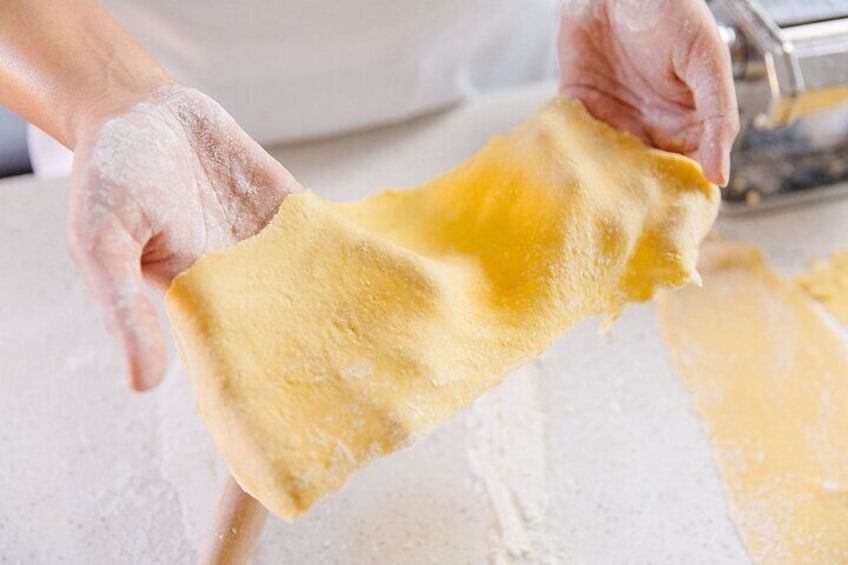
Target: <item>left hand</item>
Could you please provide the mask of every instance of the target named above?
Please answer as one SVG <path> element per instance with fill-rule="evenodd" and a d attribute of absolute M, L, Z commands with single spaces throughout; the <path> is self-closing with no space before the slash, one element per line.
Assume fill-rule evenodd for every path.
<path fill-rule="evenodd" d="M 560 66 L 560 94 L 581 100 L 596 118 L 637 135 L 646 142 L 661 149 L 686 154 L 700 162 L 709 181 L 726 186 L 730 168 L 730 149 L 739 130 L 739 120 L 729 52 L 719 35 L 715 21 L 704 0 L 565 0 L 563 4 L 558 50 Z"/>
<path fill-rule="evenodd" d="M 77 120 L 73 179 L 70 198 L 68 234 L 70 252 L 85 277 L 107 321 L 124 348 L 131 388 L 144 391 L 157 385 L 164 375 L 167 360 L 166 339 L 155 308 L 148 294 L 145 280 L 164 288 L 201 255 L 230 246 L 259 232 L 273 217 L 286 195 L 303 190 L 289 172 L 251 139 L 215 101 L 197 91 L 167 81 L 154 90 L 126 93 L 118 90 L 103 97 Z"/>

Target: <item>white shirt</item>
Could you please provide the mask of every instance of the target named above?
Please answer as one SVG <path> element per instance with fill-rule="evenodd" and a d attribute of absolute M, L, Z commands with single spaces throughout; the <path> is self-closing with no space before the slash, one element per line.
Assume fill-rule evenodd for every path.
<path fill-rule="evenodd" d="M 555 40 L 560 0 L 251 0 L 216 2 L 201 0 L 102 0 L 102 4 L 182 83 L 200 89 L 222 104 L 251 136 L 264 145 L 316 137 L 400 120 L 454 103 L 480 92 L 550 77 L 555 71 Z M 62 154 L 56 144 L 40 131 L 29 132 L 31 161 L 37 174 L 60 175 L 70 171 L 70 153 Z"/>
<path fill-rule="evenodd" d="M 257 0 L 218 2 L 199 0 L 103 0 L 103 4 L 182 82 L 200 89 L 221 103 L 252 136 L 263 143 L 319 136 L 404 118 L 450 104 L 484 90 L 541 79 L 554 73 L 558 0 Z"/>

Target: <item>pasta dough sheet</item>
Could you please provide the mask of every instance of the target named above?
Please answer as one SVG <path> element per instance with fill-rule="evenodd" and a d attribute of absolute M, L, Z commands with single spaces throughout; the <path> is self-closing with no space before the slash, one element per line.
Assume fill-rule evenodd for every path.
<path fill-rule="evenodd" d="M 676 287 L 694 279 L 697 247 L 715 219 L 719 199 L 717 190 L 690 159 L 655 150 L 594 120 L 579 103 L 557 99 L 546 104 L 534 117 L 507 136 L 497 138 L 460 168 L 415 190 L 384 193 L 361 202 L 335 205 L 309 192 L 288 197 L 275 218 L 260 234 L 226 251 L 210 254 L 175 279 L 166 296 L 167 311 L 202 414 L 221 452 L 240 485 L 278 515 L 291 519 L 306 511 L 316 500 L 340 488 L 357 468 L 420 437 L 501 380 L 508 370 L 530 360 L 577 321 L 604 313 L 615 316 L 626 302 L 650 299 L 657 288 Z"/>
<path fill-rule="evenodd" d="M 812 262 L 808 273 L 797 279 L 802 288 L 813 298 L 819 301 L 844 325 L 848 326 L 848 252 L 840 252 L 833 255 L 828 260 L 817 260 Z"/>
<path fill-rule="evenodd" d="M 770 565 L 848 563 L 848 354 L 838 335 L 822 319 L 799 287 L 771 272 L 761 250 L 748 244 L 711 239 L 704 245 L 699 266 L 704 279 L 703 288 L 660 293 L 657 302 L 660 319 L 672 361 L 691 394 L 692 401 L 712 441 L 721 476 L 729 494 L 731 514 L 755 562 Z"/>

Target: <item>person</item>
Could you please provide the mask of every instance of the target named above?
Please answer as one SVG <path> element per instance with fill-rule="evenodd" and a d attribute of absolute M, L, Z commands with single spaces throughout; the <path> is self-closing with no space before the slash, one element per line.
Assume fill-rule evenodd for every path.
<path fill-rule="evenodd" d="M 68 226 L 68 248 L 125 351 L 131 388 L 144 391 L 162 381 L 166 365 L 166 338 L 145 281 L 163 288 L 202 254 L 231 245 L 262 230 L 287 195 L 304 189 L 283 165 L 274 160 L 215 100 L 179 81 L 95 0 L 0 0 L 0 102 L 74 151 Z M 239 108 L 249 131 L 264 142 L 307 137 L 396 119 L 443 106 L 474 93 L 475 80 L 496 86 L 540 74 L 546 63 L 533 63 L 527 52 L 544 59 L 544 29 L 527 29 L 525 42 L 508 27 L 523 18 L 528 25 L 557 19 L 542 7 L 556 5 L 555 0 L 422 1 L 337 3 L 342 16 L 333 17 L 335 4 L 289 1 L 279 24 L 287 26 L 279 35 L 299 48 L 286 51 L 268 51 L 275 36 L 264 12 L 233 3 L 152 2 L 194 32 L 195 44 L 176 33 L 158 33 L 164 42 L 157 50 L 183 54 L 180 73 L 191 68 L 192 57 L 221 97 Z M 686 154 L 700 162 L 709 180 L 722 185 L 728 181 L 730 148 L 739 126 L 728 51 L 704 0 L 563 0 L 558 21 L 559 93 L 582 101 L 596 118 L 635 134 L 656 147 Z M 277 115 L 255 100 L 262 95 L 265 102 L 278 96 L 295 110 Z M 229 23 L 242 31 L 243 43 L 228 46 Z M 214 62 L 198 56 L 197 44 L 216 48 Z M 204 31 L 203 24 L 218 9 L 215 29 Z M 155 28 L 155 20 L 139 17 L 138 29 Z M 229 70 L 232 81 L 213 80 L 220 69 Z M 261 22 L 266 33 L 250 34 L 249 25 Z M 328 44 L 323 57 L 306 47 Z M 269 61 L 267 68 L 254 60 L 263 53 Z M 536 45 L 518 58 L 518 47 Z"/>

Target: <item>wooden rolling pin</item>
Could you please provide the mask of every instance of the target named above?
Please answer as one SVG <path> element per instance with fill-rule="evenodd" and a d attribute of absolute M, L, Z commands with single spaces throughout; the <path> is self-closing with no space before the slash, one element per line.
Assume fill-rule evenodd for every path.
<path fill-rule="evenodd" d="M 229 477 L 223 489 L 206 544 L 201 548 L 199 565 L 246 565 L 250 560 L 258 544 L 269 512 L 258 501 L 242 490 L 233 478 Z"/>

